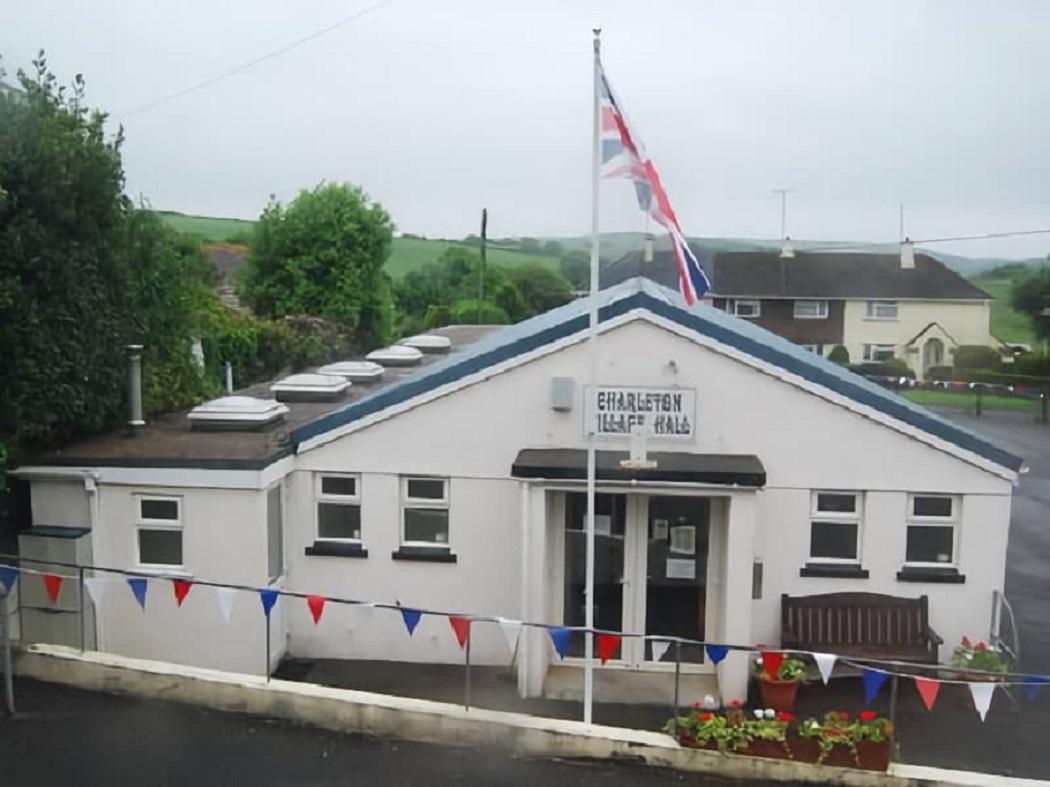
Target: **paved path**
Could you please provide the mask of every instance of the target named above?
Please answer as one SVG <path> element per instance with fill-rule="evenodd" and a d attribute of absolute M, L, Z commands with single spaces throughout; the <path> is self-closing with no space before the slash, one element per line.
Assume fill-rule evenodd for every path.
<path fill-rule="evenodd" d="M 486 785 L 565 787 L 758 787 L 757 783 L 646 768 L 631 764 L 586 763 L 514 758 L 501 752 L 472 748 L 457 748 L 373 739 L 240 715 L 219 713 L 165 703 L 116 697 L 27 680 L 16 681 L 17 715 L 14 720 L 0 718 L 0 785 L 66 785 L 112 787 L 119 785 L 170 785 L 180 787 L 294 785 L 298 787 L 351 787 L 358 785 L 387 785 L 431 787 Z"/>

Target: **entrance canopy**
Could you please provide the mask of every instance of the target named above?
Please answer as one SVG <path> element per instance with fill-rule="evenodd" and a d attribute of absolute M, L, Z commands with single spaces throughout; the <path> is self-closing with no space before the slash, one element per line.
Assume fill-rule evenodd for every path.
<path fill-rule="evenodd" d="M 766 481 L 765 469 L 757 456 L 740 454 L 709 454 L 678 452 L 648 452 L 647 458 L 656 462 L 656 467 L 648 469 L 621 468 L 620 462 L 631 457 L 627 451 L 599 451 L 597 452 L 596 475 L 598 481 L 654 481 L 727 485 L 762 488 Z M 511 476 L 522 479 L 586 480 L 587 455 L 585 449 L 522 449 L 512 465 Z"/>

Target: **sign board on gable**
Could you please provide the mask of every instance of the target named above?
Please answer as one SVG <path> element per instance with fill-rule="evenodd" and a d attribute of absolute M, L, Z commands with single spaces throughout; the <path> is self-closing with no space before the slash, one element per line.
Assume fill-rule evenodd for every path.
<path fill-rule="evenodd" d="M 606 386 L 597 385 L 587 387 L 584 414 L 584 433 L 589 434 L 592 430 L 596 437 L 618 437 L 629 438 L 632 433 L 643 433 L 651 440 L 693 440 L 695 436 L 696 406 L 696 390 L 688 388 L 661 388 Z"/>

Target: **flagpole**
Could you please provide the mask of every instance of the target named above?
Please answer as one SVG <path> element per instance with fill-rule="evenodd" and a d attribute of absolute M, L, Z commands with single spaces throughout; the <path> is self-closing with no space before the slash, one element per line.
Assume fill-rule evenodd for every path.
<path fill-rule="evenodd" d="M 598 313 L 597 300 L 599 281 L 599 180 L 600 158 L 600 29 L 594 29 L 593 51 L 594 55 L 592 140 L 592 211 L 588 340 L 590 363 L 590 397 L 596 380 L 596 350 Z M 584 723 L 591 724 L 593 706 L 594 606 L 595 550 L 595 502 L 596 466 L 595 425 L 588 420 L 587 428 L 586 576 L 585 581 L 585 626 L 587 630 L 585 638 L 584 705 Z"/>

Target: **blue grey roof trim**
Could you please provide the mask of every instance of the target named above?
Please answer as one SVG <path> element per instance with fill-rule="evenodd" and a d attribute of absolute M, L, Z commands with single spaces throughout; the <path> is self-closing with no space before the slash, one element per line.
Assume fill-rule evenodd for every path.
<path fill-rule="evenodd" d="M 599 293 L 599 322 L 604 322 L 641 308 L 825 388 L 1015 471 L 1022 467 L 1022 459 L 990 443 L 982 437 L 904 399 L 871 382 L 764 329 L 706 305 L 687 308 L 677 293 L 644 279 L 634 279 Z M 467 376 L 587 329 L 588 299 L 584 298 L 493 333 L 461 353 L 454 354 L 383 390 L 292 431 L 290 438 L 295 445 Z"/>

